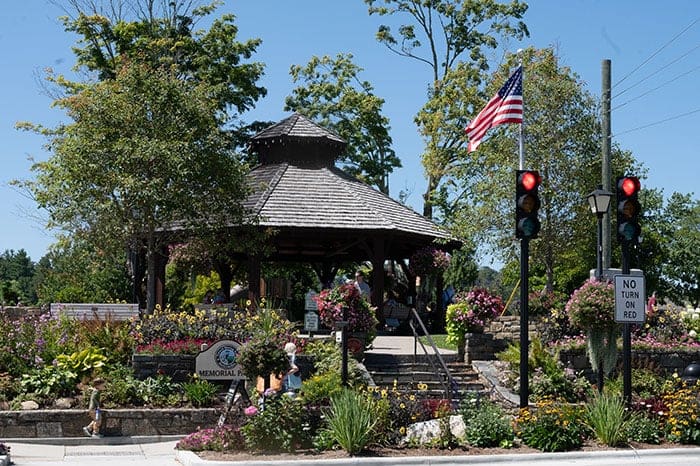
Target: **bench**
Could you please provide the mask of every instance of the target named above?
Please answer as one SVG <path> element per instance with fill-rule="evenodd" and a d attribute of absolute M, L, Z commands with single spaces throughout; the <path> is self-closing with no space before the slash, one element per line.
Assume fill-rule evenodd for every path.
<path fill-rule="evenodd" d="M 90 319 L 94 318 L 109 319 L 120 321 L 124 321 L 139 318 L 140 313 L 138 304 L 126 303 L 51 303 L 50 310 L 52 316 L 65 316 L 72 319 Z"/>

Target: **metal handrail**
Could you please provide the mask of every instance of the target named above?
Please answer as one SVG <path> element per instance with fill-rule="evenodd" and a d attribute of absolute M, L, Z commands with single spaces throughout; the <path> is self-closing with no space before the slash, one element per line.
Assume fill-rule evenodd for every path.
<path fill-rule="evenodd" d="M 413 318 L 409 319 L 409 324 L 414 336 L 414 365 L 417 358 L 417 343 L 420 343 L 422 349 L 434 371 L 438 372 L 439 370 L 433 360 L 432 355 L 436 356 L 440 366 L 444 373 L 449 386 L 448 387 L 442 379 L 440 382 L 444 389 L 447 399 L 452 400 L 456 399 L 458 394 L 458 386 L 437 347 L 419 315 L 415 309 L 410 309 Z M 433 350 L 433 355 L 429 353 L 422 341 L 420 341 L 418 333 L 414 325 L 414 320 L 418 323 Z"/>

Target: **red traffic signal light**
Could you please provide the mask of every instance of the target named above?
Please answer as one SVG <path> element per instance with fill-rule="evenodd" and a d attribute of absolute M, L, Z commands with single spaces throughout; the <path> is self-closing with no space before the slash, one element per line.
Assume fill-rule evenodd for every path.
<path fill-rule="evenodd" d="M 638 178 L 634 176 L 624 176 L 618 178 L 616 183 L 617 191 L 617 223 L 618 241 L 636 243 L 641 233 L 641 229 L 639 223 L 639 215 L 641 210 L 641 206 L 638 200 L 638 193 L 641 188 L 641 184 Z"/>
<path fill-rule="evenodd" d="M 537 217 L 541 203 L 538 194 L 538 188 L 542 180 L 538 172 L 531 170 L 518 170 L 516 173 L 516 194 L 515 198 L 516 204 L 516 238 L 535 238 L 540 230 L 540 223 Z"/>
<path fill-rule="evenodd" d="M 618 179 L 618 190 L 621 190 L 625 196 L 629 197 L 637 193 L 641 188 L 641 184 L 638 178 L 633 176 L 625 176 Z"/>

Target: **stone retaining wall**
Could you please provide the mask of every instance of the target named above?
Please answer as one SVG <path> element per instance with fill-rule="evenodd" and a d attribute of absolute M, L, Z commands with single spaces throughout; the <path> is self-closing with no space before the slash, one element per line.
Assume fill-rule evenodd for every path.
<path fill-rule="evenodd" d="M 471 341 L 467 340 L 465 351 L 465 360 L 469 362 L 476 360 L 491 360 L 496 359 L 495 354 L 505 349 L 510 342 L 519 342 L 520 334 L 520 316 L 501 316 L 493 321 L 486 327 L 483 335 L 472 334 Z M 633 349 L 631 354 L 632 360 L 632 367 L 644 367 L 651 366 L 663 370 L 666 374 L 679 373 L 691 362 L 700 362 L 700 351 L 687 351 L 665 352 Z M 581 371 L 591 379 L 595 378 L 586 354 L 586 350 L 582 349 L 560 352 L 560 359 L 566 366 L 570 366 L 577 371 Z M 547 324 L 540 318 L 536 317 L 530 320 L 528 329 L 531 340 L 538 336 Z M 618 365 L 621 365 L 621 351 L 619 355 Z"/>
<path fill-rule="evenodd" d="M 104 419 L 101 433 L 107 436 L 139 436 L 180 435 L 194 432 L 199 428 L 214 427 L 222 411 L 214 408 L 196 409 L 112 409 L 104 410 Z M 29 411 L 0 411 L 0 431 L 4 438 L 46 438 L 77 437 L 85 435 L 82 428 L 90 422 L 88 410 L 33 410 Z"/>

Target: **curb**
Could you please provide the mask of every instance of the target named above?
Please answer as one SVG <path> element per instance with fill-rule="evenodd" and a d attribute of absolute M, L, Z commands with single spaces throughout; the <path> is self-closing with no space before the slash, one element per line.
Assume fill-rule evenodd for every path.
<path fill-rule="evenodd" d="M 201 458 L 193 452 L 184 450 L 176 450 L 176 459 L 184 466 L 228 466 L 242 464 L 249 466 L 341 466 L 372 465 L 385 466 L 397 464 L 404 466 L 458 466 L 466 464 L 475 465 L 488 465 L 493 463 L 506 464 L 530 464 L 535 465 L 553 462 L 570 462 L 575 463 L 584 460 L 607 461 L 600 464 L 610 464 L 638 459 L 650 459 L 681 455 L 692 455 L 696 458 L 700 458 L 700 448 L 670 448 L 666 449 L 632 450 L 616 450 L 584 452 L 535 453 L 491 455 L 391 457 L 371 457 L 367 458 L 355 457 L 315 460 L 306 459 L 298 460 L 268 460 L 239 462 L 235 461 L 224 461 L 206 460 Z"/>
<path fill-rule="evenodd" d="M 66 446 L 99 445 L 131 445 L 176 441 L 185 437 L 185 435 L 157 435 L 153 436 L 106 436 L 101 438 L 77 437 L 25 438 L 7 438 L 2 441 L 9 445 L 15 443 L 45 445 Z M 0 466 L 3 466 L 1 462 Z"/>

